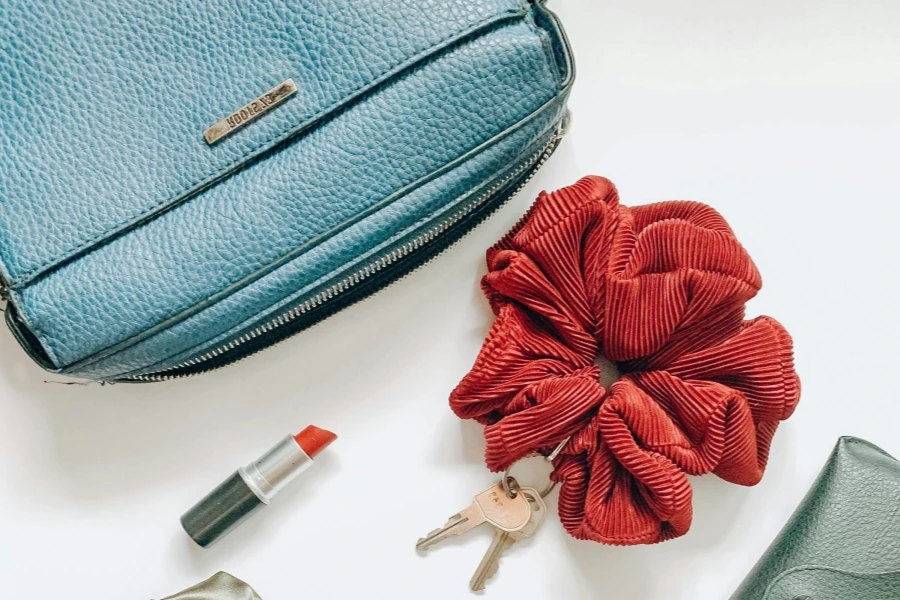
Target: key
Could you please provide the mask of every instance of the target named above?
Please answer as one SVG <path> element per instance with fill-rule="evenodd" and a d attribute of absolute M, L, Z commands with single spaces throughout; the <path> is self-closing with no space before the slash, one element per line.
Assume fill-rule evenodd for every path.
<path fill-rule="evenodd" d="M 517 494 L 515 498 L 509 498 L 503 488 L 499 482 L 475 496 L 472 504 L 459 513 L 451 517 L 443 527 L 435 530 L 417 541 L 416 547 L 417 551 L 425 551 L 434 545 L 450 537 L 461 535 L 486 522 L 501 531 L 514 531 L 525 527 L 532 517 L 531 503 L 523 494 Z"/>
<path fill-rule="evenodd" d="M 470 581 L 470 590 L 475 591 L 485 590 L 485 583 L 496 574 L 499 568 L 499 562 L 503 554 L 518 541 L 534 535 L 543 522 L 547 512 L 546 507 L 539 493 L 531 488 L 520 488 L 518 495 L 526 497 L 532 508 L 532 516 L 522 529 L 513 531 L 495 530 L 492 542 Z"/>
<path fill-rule="evenodd" d="M 534 535 L 545 519 L 547 510 L 542 498 L 538 492 L 531 488 L 521 488 L 519 494 L 527 498 L 532 508 L 532 517 L 522 529 L 510 532 L 496 529 L 491 544 L 478 567 L 470 582 L 470 590 L 475 591 L 484 590 L 486 582 L 492 578 L 498 571 L 500 559 L 505 551 L 517 542 L 521 540 Z"/>

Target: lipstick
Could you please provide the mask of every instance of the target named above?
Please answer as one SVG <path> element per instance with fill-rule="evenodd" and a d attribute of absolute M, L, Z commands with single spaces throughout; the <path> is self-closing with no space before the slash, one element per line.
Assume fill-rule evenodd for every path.
<path fill-rule="evenodd" d="M 333 442 L 338 437 L 331 432 L 311 425 L 295 436 L 287 436 L 257 460 L 239 469 L 185 513 L 181 518 L 182 527 L 195 542 L 202 547 L 207 547 L 227 533 L 252 514 L 267 504 L 292 481 L 313 464 L 313 459 Z"/>

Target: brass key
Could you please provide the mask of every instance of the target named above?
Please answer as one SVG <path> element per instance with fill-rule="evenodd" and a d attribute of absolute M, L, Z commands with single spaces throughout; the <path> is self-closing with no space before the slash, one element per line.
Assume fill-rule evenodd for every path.
<path fill-rule="evenodd" d="M 434 545 L 450 537 L 463 534 L 486 522 L 491 524 L 498 531 L 511 532 L 525 527 L 532 518 L 532 505 L 523 493 L 510 497 L 499 482 L 475 496 L 472 504 L 449 519 L 444 526 L 419 539 L 416 545 L 417 551 L 425 551 Z"/>
<path fill-rule="evenodd" d="M 497 573 L 502 554 L 517 542 L 533 535 L 544 521 L 547 512 L 546 506 L 538 492 L 531 488 L 519 488 L 518 496 L 526 498 L 531 507 L 531 518 L 521 529 L 510 531 L 495 529 L 494 535 L 491 544 L 470 581 L 470 590 L 475 591 L 480 591 L 484 589 L 487 581 Z"/>

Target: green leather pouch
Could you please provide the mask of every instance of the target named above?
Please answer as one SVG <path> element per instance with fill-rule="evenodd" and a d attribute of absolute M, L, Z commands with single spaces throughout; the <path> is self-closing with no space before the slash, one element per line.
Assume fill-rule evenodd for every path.
<path fill-rule="evenodd" d="M 900 462 L 870 443 L 857 438 L 842 437 L 818 479 L 787 524 L 733 596 L 733 600 L 900 600 Z"/>

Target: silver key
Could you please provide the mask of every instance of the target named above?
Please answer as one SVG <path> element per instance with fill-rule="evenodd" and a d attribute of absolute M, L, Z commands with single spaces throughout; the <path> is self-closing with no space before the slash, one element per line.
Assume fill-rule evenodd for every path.
<path fill-rule="evenodd" d="M 514 531 L 526 526 L 531 519 L 532 508 L 527 498 L 520 494 L 511 499 L 505 492 L 501 483 L 497 483 L 475 496 L 472 504 L 459 513 L 451 517 L 444 526 L 431 532 L 426 536 L 418 540 L 415 548 L 419 551 L 424 551 L 447 538 L 460 535 L 486 522 L 501 531 Z"/>
<path fill-rule="evenodd" d="M 521 529 L 514 531 L 495 530 L 491 544 L 470 581 L 470 590 L 475 591 L 485 590 L 485 583 L 497 573 L 502 555 L 517 542 L 533 535 L 544 521 L 547 510 L 542 498 L 538 492 L 531 488 L 520 488 L 518 496 L 526 497 L 532 509 L 532 515 L 527 524 Z"/>

